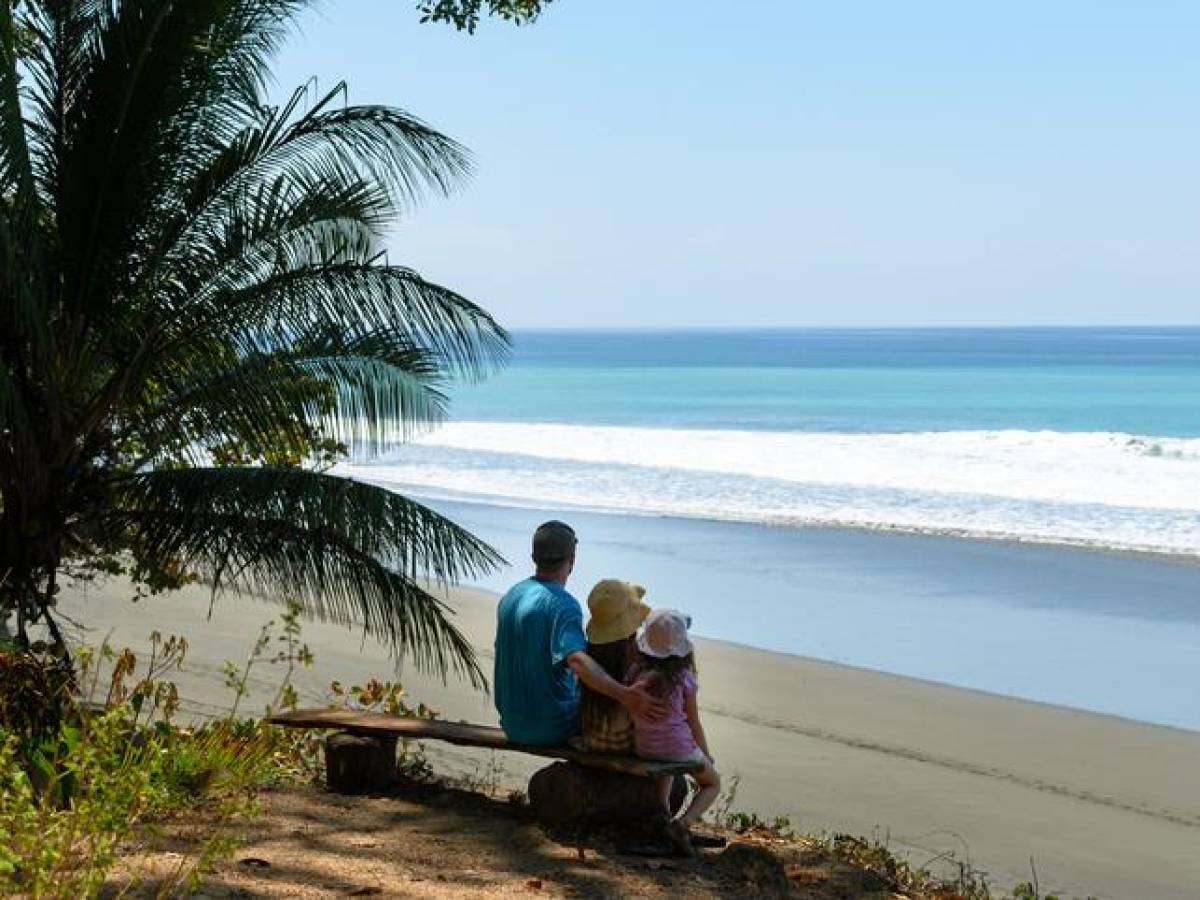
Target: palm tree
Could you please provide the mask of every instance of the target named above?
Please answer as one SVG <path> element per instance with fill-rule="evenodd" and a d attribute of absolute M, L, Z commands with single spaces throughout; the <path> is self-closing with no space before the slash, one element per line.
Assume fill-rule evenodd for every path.
<path fill-rule="evenodd" d="M 20 640 L 40 621 L 62 642 L 52 610 L 61 574 L 125 571 L 154 591 L 201 576 L 215 588 L 298 598 L 308 616 L 364 628 L 424 669 L 482 679 L 471 649 L 427 585 L 473 576 L 501 562 L 494 550 L 426 507 L 376 487 L 330 475 L 313 461 L 348 446 L 364 453 L 393 447 L 444 416 L 446 379 L 483 377 L 504 360 L 508 337 L 490 315 L 467 299 L 387 260 L 379 248 L 384 227 L 428 192 L 446 192 L 469 170 L 465 149 L 404 112 L 387 107 L 346 105 L 343 87 L 321 95 L 303 87 L 276 108 L 264 101 L 268 62 L 307 0 L 26 0 L 15 13 L 0 3 L 0 540 L 0 605 L 16 618 Z"/>

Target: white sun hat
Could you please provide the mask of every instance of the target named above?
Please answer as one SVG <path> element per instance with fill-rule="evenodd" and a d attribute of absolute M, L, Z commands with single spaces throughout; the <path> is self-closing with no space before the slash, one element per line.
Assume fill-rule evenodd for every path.
<path fill-rule="evenodd" d="M 655 609 L 647 616 L 643 629 L 637 637 L 637 645 L 640 651 L 648 656 L 660 659 L 670 657 L 685 657 L 693 652 L 693 645 L 688 636 L 688 629 L 691 623 L 690 617 L 675 609 Z"/>

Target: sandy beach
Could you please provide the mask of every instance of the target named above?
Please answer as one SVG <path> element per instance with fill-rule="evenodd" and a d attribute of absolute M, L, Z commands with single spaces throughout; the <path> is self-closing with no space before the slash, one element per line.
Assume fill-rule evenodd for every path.
<path fill-rule="evenodd" d="M 788 816 L 796 828 L 876 835 L 920 863 L 951 851 L 988 873 L 1000 889 L 1029 878 L 1032 856 L 1041 886 L 1070 896 L 1194 898 L 1200 885 L 1200 733 L 1159 727 L 712 641 L 702 641 L 698 653 L 703 713 L 721 772 L 739 779 L 734 808 Z M 89 626 L 92 642 L 111 631 L 114 644 L 145 648 L 150 631 L 186 634 L 191 650 L 177 681 L 193 715 L 227 712 L 232 699 L 219 671 L 225 660 L 244 661 L 261 625 L 278 613 L 270 604 L 231 597 L 219 598 L 209 619 L 209 593 L 203 587 L 131 603 L 128 585 L 113 582 L 64 596 L 61 611 Z M 295 679 L 304 703 L 321 703 L 333 678 L 345 683 L 394 672 L 381 646 L 337 627 L 306 622 L 304 636 L 317 661 Z M 401 671 L 408 692 L 454 719 L 495 722 L 490 700 L 464 685 Z M 515 754 L 494 756 L 430 745 L 441 771 L 487 777 L 519 788 L 538 763 Z M 490 665 L 495 596 L 482 591 L 458 589 L 450 597 L 486 668 Z M 253 712 L 272 696 L 282 672 L 264 663 L 254 669 L 242 711 Z"/>

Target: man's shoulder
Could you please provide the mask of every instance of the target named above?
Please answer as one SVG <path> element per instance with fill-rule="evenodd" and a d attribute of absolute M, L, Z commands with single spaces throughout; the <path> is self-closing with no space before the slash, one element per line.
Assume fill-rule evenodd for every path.
<path fill-rule="evenodd" d="M 542 597 L 547 595 L 546 585 L 531 577 L 522 580 L 511 586 L 501 599 L 501 603 L 513 603 Z"/>
<path fill-rule="evenodd" d="M 557 605 L 566 604 L 575 609 L 580 609 L 579 601 L 563 587 L 555 583 L 544 581 L 532 577 L 519 582 L 511 587 L 501 599 L 501 604 L 507 604 L 542 601 Z"/>
<path fill-rule="evenodd" d="M 564 614 L 578 617 L 582 620 L 582 608 L 580 603 L 566 588 L 556 584 L 547 584 L 546 586 L 549 590 L 549 602 L 560 615 Z"/>
<path fill-rule="evenodd" d="M 529 587 L 529 583 L 534 579 L 525 579 L 512 585 L 502 596 L 500 602 L 504 603 L 523 596 Z"/>

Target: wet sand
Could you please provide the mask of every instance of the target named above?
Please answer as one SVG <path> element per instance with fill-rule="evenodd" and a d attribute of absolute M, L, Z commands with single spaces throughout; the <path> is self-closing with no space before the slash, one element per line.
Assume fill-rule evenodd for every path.
<path fill-rule="evenodd" d="M 581 597 L 600 578 L 624 576 L 648 587 L 651 604 L 677 606 L 692 615 L 695 633 L 714 639 L 1041 702 L 1200 731 L 1200 567 L 1194 563 L 1063 547 L 826 528 L 791 528 L 743 523 L 438 501 L 434 507 L 495 545 L 513 565 L 489 577 L 479 586 L 502 592 L 523 573 L 530 534 L 542 520 L 565 517 L 582 537 L 573 583 Z"/>
<path fill-rule="evenodd" d="M 733 808 L 789 817 L 795 828 L 876 835 L 920 864 L 951 851 L 985 871 L 998 889 L 1029 878 L 1032 856 L 1042 889 L 1076 896 L 1194 899 L 1200 887 L 1200 733 L 1161 727 L 713 641 L 701 641 L 698 650 L 702 709 L 717 763 L 727 781 L 739 779 Z M 176 679 L 191 714 L 217 715 L 227 712 L 233 699 L 219 671 L 224 661 L 243 662 L 262 623 L 278 614 L 270 604 L 230 597 L 220 598 L 208 620 L 209 594 L 201 587 L 130 604 L 128 586 L 115 582 L 83 593 L 67 592 L 61 610 L 90 627 L 93 642 L 111 630 L 114 644 L 145 647 L 150 630 L 187 635 L 190 657 Z M 321 703 L 333 678 L 349 684 L 372 675 L 392 676 L 392 664 L 378 644 L 334 626 L 306 622 L 303 637 L 317 656 L 314 668 L 297 673 L 302 703 Z M 411 695 L 440 709 L 447 718 L 494 722 L 490 699 L 467 687 L 403 670 L 403 680 Z M 539 763 L 519 755 L 478 753 L 431 744 L 439 769 L 520 786 Z M 495 596 L 461 588 L 452 597 L 461 625 L 477 646 L 485 671 L 490 667 Z M 276 666 L 256 665 L 241 710 L 256 713 L 274 693 L 282 671 Z"/>

